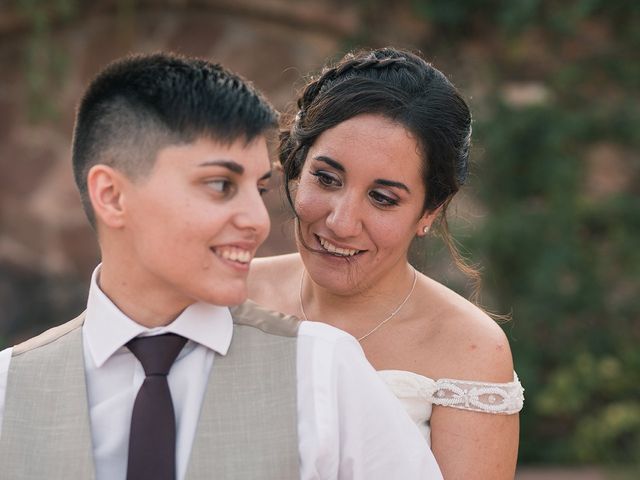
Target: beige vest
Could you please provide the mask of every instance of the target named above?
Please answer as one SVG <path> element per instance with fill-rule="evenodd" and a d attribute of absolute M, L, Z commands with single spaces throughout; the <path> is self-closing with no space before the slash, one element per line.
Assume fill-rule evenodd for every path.
<path fill-rule="evenodd" d="M 299 323 L 297 319 L 265 310 L 250 301 L 232 310 L 234 330 L 231 346 L 226 356 L 216 356 L 203 403 L 186 475 L 187 480 L 214 479 L 218 480 L 299 479 L 299 469 L 296 403 L 296 336 Z M 95 479 L 85 377 L 81 327 L 84 319 L 83 315 L 71 321 L 48 331 L 14 348 L 8 375 L 3 425 L 0 435 L 0 478 L 5 479 L 36 480 L 80 480 Z"/>

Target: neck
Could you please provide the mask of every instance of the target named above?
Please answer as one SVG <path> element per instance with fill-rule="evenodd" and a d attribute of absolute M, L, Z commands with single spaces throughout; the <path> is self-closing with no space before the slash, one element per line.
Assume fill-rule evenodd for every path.
<path fill-rule="evenodd" d="M 311 319 L 317 319 L 348 332 L 357 338 L 367 335 L 371 330 L 402 306 L 393 316 L 394 322 L 397 316 L 401 318 L 405 300 L 410 300 L 409 295 L 412 292 L 417 273 L 406 261 L 396 272 L 388 274 L 383 280 L 345 294 L 334 292 L 315 283 L 305 270 L 302 280 L 300 294 L 304 316 Z"/>
<path fill-rule="evenodd" d="M 142 285 L 137 282 L 136 275 L 131 272 L 123 272 L 117 268 L 113 268 L 109 262 L 103 260 L 97 283 L 104 294 L 128 317 L 135 322 L 148 328 L 166 326 L 176 319 L 184 309 L 192 303 L 184 298 L 169 294 L 164 290 L 160 291 L 152 285 Z"/>

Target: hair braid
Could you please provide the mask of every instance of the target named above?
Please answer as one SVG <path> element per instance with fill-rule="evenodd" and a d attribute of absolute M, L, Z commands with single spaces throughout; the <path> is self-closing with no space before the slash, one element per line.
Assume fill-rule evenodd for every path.
<path fill-rule="evenodd" d="M 409 65 L 406 58 L 402 56 L 378 58 L 375 53 L 371 53 L 370 55 L 364 58 L 359 58 L 351 54 L 345 57 L 350 59 L 345 60 L 334 66 L 324 68 L 321 75 L 317 78 L 313 80 L 307 85 L 297 103 L 299 110 L 297 117 L 304 117 L 304 112 L 307 107 L 313 103 L 317 96 L 325 91 L 329 88 L 338 80 L 345 80 L 354 76 L 359 72 L 365 71 L 369 69 L 383 69 Z"/>
<path fill-rule="evenodd" d="M 381 115 L 403 126 L 415 137 L 422 156 L 421 173 L 425 188 L 424 211 L 440 211 L 442 236 L 450 248 L 456 264 L 468 277 L 477 278 L 477 271 L 464 262 L 447 232 L 446 211 L 449 202 L 467 178 L 471 137 L 471 115 L 467 104 L 445 75 L 419 56 L 407 51 L 390 48 L 349 53 L 336 63 L 323 69 L 319 76 L 311 79 L 297 101 L 298 111 L 286 129 L 281 130 L 280 158 L 285 178 L 285 191 L 290 203 L 294 204 L 289 186 L 298 179 L 310 148 L 323 132 L 353 117 L 365 114 Z"/>

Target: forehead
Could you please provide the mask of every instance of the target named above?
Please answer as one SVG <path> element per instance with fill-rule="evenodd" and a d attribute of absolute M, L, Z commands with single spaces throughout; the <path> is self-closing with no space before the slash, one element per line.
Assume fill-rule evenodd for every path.
<path fill-rule="evenodd" d="M 159 150 L 156 157 L 155 170 L 170 169 L 188 169 L 206 165 L 209 161 L 226 160 L 232 161 L 242 166 L 247 174 L 262 174 L 270 169 L 270 161 L 266 138 L 262 136 L 257 136 L 248 143 L 245 138 L 239 138 L 229 142 L 222 141 L 206 137 L 199 137 L 189 143 L 170 145 Z"/>
<path fill-rule="evenodd" d="M 404 172 L 414 175 L 422 169 L 422 153 L 417 141 L 412 133 L 401 124 L 381 115 L 366 114 L 353 117 L 323 132 L 310 149 L 309 156 L 326 155 L 343 164 L 348 169 L 363 169 Z"/>

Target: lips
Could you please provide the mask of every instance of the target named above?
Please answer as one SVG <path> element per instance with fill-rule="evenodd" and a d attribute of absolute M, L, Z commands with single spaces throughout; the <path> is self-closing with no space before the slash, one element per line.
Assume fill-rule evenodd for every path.
<path fill-rule="evenodd" d="M 234 246 L 223 246 L 212 248 L 212 251 L 218 256 L 226 260 L 233 261 L 242 264 L 248 264 L 251 260 L 253 255 L 251 251 L 249 250 Z"/>
<path fill-rule="evenodd" d="M 362 250 L 340 247 L 332 243 L 328 240 L 320 236 L 316 236 L 322 248 L 333 255 L 338 256 L 347 257 L 351 257 L 360 253 L 364 251 Z"/>

